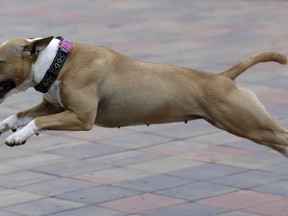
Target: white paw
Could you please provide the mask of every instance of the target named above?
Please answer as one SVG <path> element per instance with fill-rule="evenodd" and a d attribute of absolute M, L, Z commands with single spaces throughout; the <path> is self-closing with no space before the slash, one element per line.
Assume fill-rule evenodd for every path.
<path fill-rule="evenodd" d="M 22 129 L 19 131 L 11 135 L 6 139 L 5 144 L 11 147 L 25 144 L 26 140 L 28 139 L 35 134 L 38 135 L 39 132 L 37 127 L 35 124 L 34 120 L 32 121 Z"/>
<path fill-rule="evenodd" d="M 6 139 L 5 144 L 11 147 L 25 144 L 25 143 L 28 138 L 22 137 L 24 136 L 19 136 L 17 132 L 16 134 L 11 135 Z"/>
<path fill-rule="evenodd" d="M 1 134 L 11 129 L 14 133 L 17 129 L 17 125 L 18 119 L 16 115 L 13 115 L 11 116 L 4 120 L 5 121 L 0 122 L 0 134 Z"/>

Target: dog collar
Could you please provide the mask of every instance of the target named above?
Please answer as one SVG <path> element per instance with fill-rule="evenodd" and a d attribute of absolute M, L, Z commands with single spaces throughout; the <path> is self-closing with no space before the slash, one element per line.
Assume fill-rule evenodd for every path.
<path fill-rule="evenodd" d="M 35 89 L 36 90 L 42 93 L 47 93 L 49 89 L 55 80 L 56 80 L 61 69 L 64 64 L 69 52 L 71 51 L 73 46 L 73 42 L 71 40 L 63 38 L 64 37 L 58 36 L 59 37 L 55 37 L 60 40 L 59 47 L 58 51 L 50 67 L 47 71 L 44 77 L 41 82 L 34 87 Z"/>

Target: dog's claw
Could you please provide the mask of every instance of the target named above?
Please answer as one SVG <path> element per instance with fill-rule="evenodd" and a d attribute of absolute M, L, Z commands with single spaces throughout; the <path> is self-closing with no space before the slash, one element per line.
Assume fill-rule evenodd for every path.
<path fill-rule="evenodd" d="M 17 130 L 17 128 L 12 128 L 12 130 L 11 128 L 12 132 L 16 132 Z"/>
<path fill-rule="evenodd" d="M 14 147 L 15 146 L 14 143 L 10 143 L 6 141 L 5 144 L 10 147 Z"/>
<path fill-rule="evenodd" d="M 11 141 L 5 141 L 5 144 L 10 147 L 18 146 L 22 145 L 26 143 L 26 139 L 25 141 L 18 141 L 15 140 Z"/>

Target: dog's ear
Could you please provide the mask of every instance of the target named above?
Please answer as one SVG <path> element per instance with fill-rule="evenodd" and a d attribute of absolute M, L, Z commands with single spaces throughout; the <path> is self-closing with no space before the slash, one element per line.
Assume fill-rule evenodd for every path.
<path fill-rule="evenodd" d="M 51 41 L 54 37 L 52 36 L 48 37 L 39 39 L 32 40 L 32 41 L 25 45 L 24 45 L 22 53 L 23 55 L 28 56 L 26 55 L 32 56 L 34 57 L 38 55 L 39 51 L 40 51 L 47 47 Z"/>

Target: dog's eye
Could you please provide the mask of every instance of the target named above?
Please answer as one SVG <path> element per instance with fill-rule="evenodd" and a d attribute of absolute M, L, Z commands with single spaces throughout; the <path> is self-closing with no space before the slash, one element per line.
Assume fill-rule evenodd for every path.
<path fill-rule="evenodd" d="M 5 63 L 7 61 L 3 60 L 0 60 L 0 64 Z"/>

